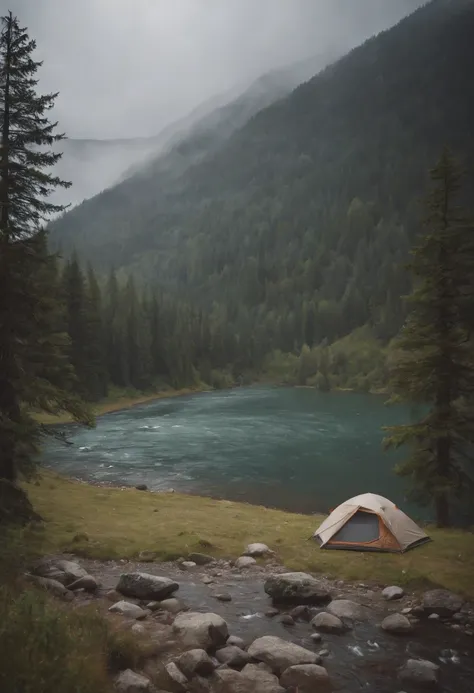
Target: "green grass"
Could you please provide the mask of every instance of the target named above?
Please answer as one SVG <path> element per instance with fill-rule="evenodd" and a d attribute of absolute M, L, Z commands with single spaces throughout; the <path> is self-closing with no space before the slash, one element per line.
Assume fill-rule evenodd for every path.
<path fill-rule="evenodd" d="M 421 587 L 428 585 L 437 585 L 474 597 L 474 534 L 464 531 L 427 529 L 434 541 L 403 555 L 377 554 L 320 550 L 313 541 L 307 541 L 323 517 L 299 515 L 251 505 L 178 494 L 155 493 L 95 487 L 48 474 L 44 475 L 38 485 L 28 485 L 28 491 L 35 508 L 45 520 L 44 551 L 71 551 L 80 555 L 97 558 L 134 558 L 141 551 L 153 551 L 160 560 L 171 560 L 194 551 L 204 551 L 218 557 L 238 557 L 248 542 L 261 541 L 271 546 L 289 569 L 309 571 L 347 580 L 368 581 L 384 584 L 396 583 Z"/>

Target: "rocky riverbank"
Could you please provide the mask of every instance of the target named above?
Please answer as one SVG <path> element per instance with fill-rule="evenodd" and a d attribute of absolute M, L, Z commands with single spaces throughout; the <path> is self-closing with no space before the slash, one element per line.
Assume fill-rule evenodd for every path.
<path fill-rule="evenodd" d="M 342 692 L 393 693 L 440 685 L 446 693 L 470 692 L 474 668 L 474 607 L 463 598 L 445 590 L 433 590 L 423 593 L 405 592 L 400 586 L 354 583 L 301 573 L 289 573 L 265 545 L 255 544 L 234 561 L 217 560 L 197 552 L 172 563 L 155 563 L 152 554 L 144 552 L 137 561 L 77 561 L 73 555 L 52 556 L 33 566 L 29 578 L 76 609 L 93 603 L 116 627 L 128 630 L 146 646 L 147 656 L 140 671 L 122 670 L 114 682 L 119 693 L 142 691 L 167 691 L 171 693 L 285 693 L 315 693 L 333 690 Z"/>

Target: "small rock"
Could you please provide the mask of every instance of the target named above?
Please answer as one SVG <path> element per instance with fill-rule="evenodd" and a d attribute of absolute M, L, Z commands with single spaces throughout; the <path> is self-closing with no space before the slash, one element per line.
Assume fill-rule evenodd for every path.
<path fill-rule="evenodd" d="M 248 545 L 244 553 L 245 556 L 258 557 L 265 556 L 263 555 L 274 553 L 266 544 L 260 543 L 253 543 Z"/>
<path fill-rule="evenodd" d="M 345 621 L 364 621 L 368 620 L 370 613 L 368 609 L 350 600 L 339 599 L 331 601 L 327 607 L 327 612 Z"/>
<path fill-rule="evenodd" d="M 90 575 L 87 575 L 79 579 L 69 585 L 69 590 L 74 591 L 79 589 L 83 589 L 87 592 L 94 592 L 98 589 L 99 585 L 96 579 Z"/>
<path fill-rule="evenodd" d="M 278 609 L 272 607 L 266 610 L 264 615 L 269 618 L 272 618 L 276 616 L 280 613 Z"/>
<path fill-rule="evenodd" d="M 327 657 L 330 655 L 330 651 L 326 649 L 322 649 L 318 652 L 318 656 L 322 658 Z"/>
<path fill-rule="evenodd" d="M 223 602 L 231 602 L 232 598 L 230 594 L 226 593 L 218 593 L 213 595 L 216 600 Z"/>
<path fill-rule="evenodd" d="M 435 613 L 433 613 L 428 616 L 429 621 L 430 620 L 440 620 L 440 618 L 439 614 Z"/>
<path fill-rule="evenodd" d="M 401 614 L 394 613 L 386 617 L 381 624 L 381 628 L 386 631 L 390 633 L 397 634 L 407 634 L 413 632 L 413 626 L 409 619 L 405 616 Z"/>
<path fill-rule="evenodd" d="M 442 617 L 450 617 L 455 613 L 461 610 L 464 603 L 464 599 L 460 596 L 447 590 L 441 589 L 437 589 L 424 592 L 422 604 L 425 614 L 429 614 L 436 613 Z"/>
<path fill-rule="evenodd" d="M 185 693 L 188 689 L 188 680 L 186 676 L 182 672 L 174 662 L 170 662 L 164 667 L 173 685 L 176 689 Z"/>
<path fill-rule="evenodd" d="M 66 586 L 74 582 L 80 578 L 87 576 L 87 572 L 76 562 L 66 560 L 46 559 L 42 559 L 34 568 L 33 573 L 34 575 L 55 580 Z"/>
<path fill-rule="evenodd" d="M 190 680 L 194 675 L 209 676 L 214 671 L 215 667 L 211 659 L 203 649 L 192 649 L 181 655 L 175 662 L 182 673 Z"/>
<path fill-rule="evenodd" d="M 279 685 L 278 678 L 274 675 L 253 664 L 247 664 L 241 672 L 228 668 L 221 668 L 214 672 L 212 679 L 212 689 L 213 693 L 285 693 L 284 689 Z"/>
<path fill-rule="evenodd" d="M 400 680 L 406 683 L 412 683 L 417 685 L 430 687 L 436 685 L 438 681 L 439 666 L 427 660 L 416 660 L 410 659 L 399 671 L 399 676 Z"/>
<path fill-rule="evenodd" d="M 396 600 L 400 599 L 405 595 L 404 591 L 401 587 L 397 586 L 390 586 L 385 588 L 382 592 L 382 596 L 388 601 Z"/>
<path fill-rule="evenodd" d="M 116 590 L 125 596 L 132 597 L 143 600 L 155 600 L 159 601 L 165 599 L 173 594 L 179 587 L 178 583 L 168 578 L 144 573 L 137 572 L 135 573 L 125 573 L 121 575 L 116 588 Z"/>
<path fill-rule="evenodd" d="M 195 562 L 191 561 L 185 561 L 182 561 L 179 566 L 182 570 L 190 570 L 194 569 L 197 565 Z"/>
<path fill-rule="evenodd" d="M 336 634 L 344 632 L 345 627 L 341 619 L 334 615 L 327 612 L 321 612 L 315 616 L 311 622 L 312 627 L 318 630 L 329 633 L 334 633 Z"/>
<path fill-rule="evenodd" d="M 135 489 L 141 491 L 146 491 L 148 490 L 148 486 L 145 484 L 139 484 L 135 486 Z"/>
<path fill-rule="evenodd" d="M 284 625 L 289 626 L 293 626 L 295 625 L 295 621 L 291 615 L 289 614 L 284 614 L 280 617 L 279 621 Z"/>
<path fill-rule="evenodd" d="M 449 627 L 453 630 L 459 631 L 463 629 L 462 628 L 461 624 L 453 624 Z"/>
<path fill-rule="evenodd" d="M 138 620 L 142 620 L 146 618 L 150 611 L 142 609 L 139 605 L 124 601 L 120 601 L 110 607 L 108 612 L 115 613 L 119 613 L 125 617 L 134 619 Z"/>
<path fill-rule="evenodd" d="M 203 583 L 208 585 L 213 583 L 214 581 L 212 577 L 208 576 L 204 576 L 202 579 L 202 581 Z"/>
<path fill-rule="evenodd" d="M 290 614 L 294 620 L 303 620 L 308 622 L 313 618 L 313 614 L 308 606 L 304 605 L 300 605 L 295 607 L 295 608 L 291 610 Z"/>
<path fill-rule="evenodd" d="M 178 615 L 174 621 L 173 628 L 182 641 L 183 645 L 196 648 L 201 648 L 207 650 L 212 648 L 216 649 L 225 645 L 228 637 L 228 628 L 224 619 L 216 614 L 210 613 L 185 612 Z"/>
<path fill-rule="evenodd" d="M 250 656 L 243 650 L 236 646 L 230 645 L 217 651 L 215 655 L 216 659 L 222 664 L 226 664 L 232 668 L 241 669 L 250 662 Z"/>
<path fill-rule="evenodd" d="M 311 634 L 310 637 L 313 642 L 320 642 L 322 641 L 322 637 L 320 633 L 316 632 L 315 632 Z"/>
<path fill-rule="evenodd" d="M 194 562 L 197 565 L 202 566 L 207 565 L 214 562 L 215 559 L 212 556 L 201 553 L 192 553 L 188 555 L 188 561 Z"/>
<path fill-rule="evenodd" d="M 247 649 L 245 643 L 243 639 L 237 636 L 232 635 L 227 639 L 226 646 L 230 646 L 232 645 L 238 647 L 243 650 Z"/>
<path fill-rule="evenodd" d="M 74 599 L 74 594 L 70 590 L 57 580 L 50 578 L 27 575 L 28 579 L 39 587 L 49 592 L 55 596 L 65 600 L 70 601 Z"/>
<path fill-rule="evenodd" d="M 235 567 L 239 569 L 251 568 L 252 567 L 256 565 L 256 560 L 253 558 L 249 556 L 240 556 L 235 562 Z"/>
<path fill-rule="evenodd" d="M 404 615 L 408 615 L 412 613 L 412 609 L 411 607 L 407 607 L 403 609 L 402 609 L 401 613 Z"/>
<path fill-rule="evenodd" d="M 158 608 L 173 614 L 177 614 L 184 609 L 183 605 L 178 599 L 174 598 L 169 598 L 158 603 Z"/>
<path fill-rule="evenodd" d="M 114 602 L 114 603 L 121 600 L 122 596 L 122 595 L 115 590 L 109 590 L 105 595 L 108 600 Z"/>
<path fill-rule="evenodd" d="M 277 637 L 271 636 L 264 636 L 254 641 L 248 649 L 248 653 L 252 658 L 264 662 L 270 666 L 274 672 L 279 674 L 289 667 L 298 664 L 315 664 L 318 660 L 316 654 L 298 645 L 283 640 Z"/>
<path fill-rule="evenodd" d="M 119 673 L 115 681 L 115 688 L 118 693 L 139 693 L 142 691 L 152 691 L 151 684 L 149 679 L 128 669 Z"/>
<path fill-rule="evenodd" d="M 331 596 L 328 592 L 317 579 L 306 573 L 297 572 L 295 573 L 287 573 L 274 575 L 268 578 L 264 586 L 265 592 L 277 603 L 317 604 L 327 602 L 331 600 Z"/>
<path fill-rule="evenodd" d="M 315 664 L 300 665 L 292 666 L 284 671 L 280 679 L 280 684 L 287 689 L 295 689 L 300 693 L 325 693 L 332 690 L 331 684 L 327 670 L 323 667 Z"/>

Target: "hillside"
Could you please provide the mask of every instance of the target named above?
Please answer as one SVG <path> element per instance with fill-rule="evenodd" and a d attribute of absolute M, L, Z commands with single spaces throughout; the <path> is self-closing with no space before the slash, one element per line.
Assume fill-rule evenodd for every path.
<path fill-rule="evenodd" d="M 196 138 L 186 141 L 141 172 L 72 211 L 52 227 L 52 238 L 65 248 L 73 246 L 103 269 L 113 263 L 214 305 L 214 320 L 232 325 L 255 360 L 276 348 L 291 352 L 326 338 L 331 341 L 368 322 L 379 339 L 386 340 L 397 331 L 403 313 L 399 296 L 408 289 L 403 263 L 418 225 L 420 197 L 426 189 L 428 168 L 434 163 L 444 145 L 449 145 L 469 169 L 474 156 L 474 94 L 467 66 L 474 63 L 474 2 L 470 0 L 435 0 L 392 28 L 374 37 L 275 104 L 259 112 L 248 123 L 213 150 Z M 181 157 L 191 154 L 195 165 L 180 166 Z M 467 179 L 468 193 L 472 190 L 472 177 Z"/>
<path fill-rule="evenodd" d="M 60 204 L 78 204 L 127 178 L 146 167 L 147 163 L 160 156 L 165 156 L 174 147 L 191 139 L 199 143 L 201 156 L 209 153 L 210 148 L 214 148 L 247 122 L 255 113 L 288 94 L 298 85 L 311 77 L 336 56 L 335 51 L 326 55 L 317 55 L 312 58 L 269 73 L 262 76 L 245 89 L 237 88 L 211 98 L 201 104 L 186 116 L 170 124 L 155 136 L 118 139 L 65 139 L 56 145 L 56 151 L 64 153 L 56 168 L 56 175 L 73 183 L 71 188 L 55 192 L 54 201 Z M 188 162 L 184 153 L 185 165 L 195 161 Z M 183 150 L 179 149 L 180 159 L 183 155 Z"/>

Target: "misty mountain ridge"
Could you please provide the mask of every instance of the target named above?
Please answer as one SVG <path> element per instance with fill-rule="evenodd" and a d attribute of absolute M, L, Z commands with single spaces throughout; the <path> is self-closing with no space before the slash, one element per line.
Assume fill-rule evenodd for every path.
<path fill-rule="evenodd" d="M 55 174 L 73 184 L 71 188 L 57 191 L 53 197 L 55 203 L 77 205 L 142 170 L 146 165 L 192 136 L 208 138 L 210 147 L 213 141 L 220 142 L 246 123 L 255 113 L 288 94 L 299 84 L 309 79 L 326 65 L 340 55 L 341 51 L 332 48 L 323 55 L 317 55 L 284 68 L 277 69 L 263 75 L 244 89 L 238 87 L 212 97 L 201 104 L 184 117 L 166 126 L 159 134 L 149 137 L 118 138 L 112 139 L 80 138 L 68 138 L 55 145 L 55 151 L 64 153 L 55 170 Z M 201 151 L 203 156 L 208 151 Z"/>
<path fill-rule="evenodd" d="M 382 339 L 397 332 L 403 315 L 401 298 L 409 289 L 404 265 L 420 223 L 420 199 L 426 191 L 429 170 L 446 144 L 469 166 L 474 159 L 474 94 L 467 66 L 474 63 L 474 0 L 434 0 L 392 28 L 372 38 L 275 103 L 253 115 L 246 123 L 202 157 L 199 141 L 190 138 L 134 176 L 80 206 L 51 226 L 51 239 L 65 250 L 75 247 L 80 255 L 105 271 L 112 265 L 187 295 L 218 312 L 220 320 L 230 321 L 244 340 L 257 340 L 264 354 L 276 347 L 286 351 L 326 338 L 331 341 L 368 322 Z M 473 189 L 472 176 L 467 181 L 467 197 Z"/>

